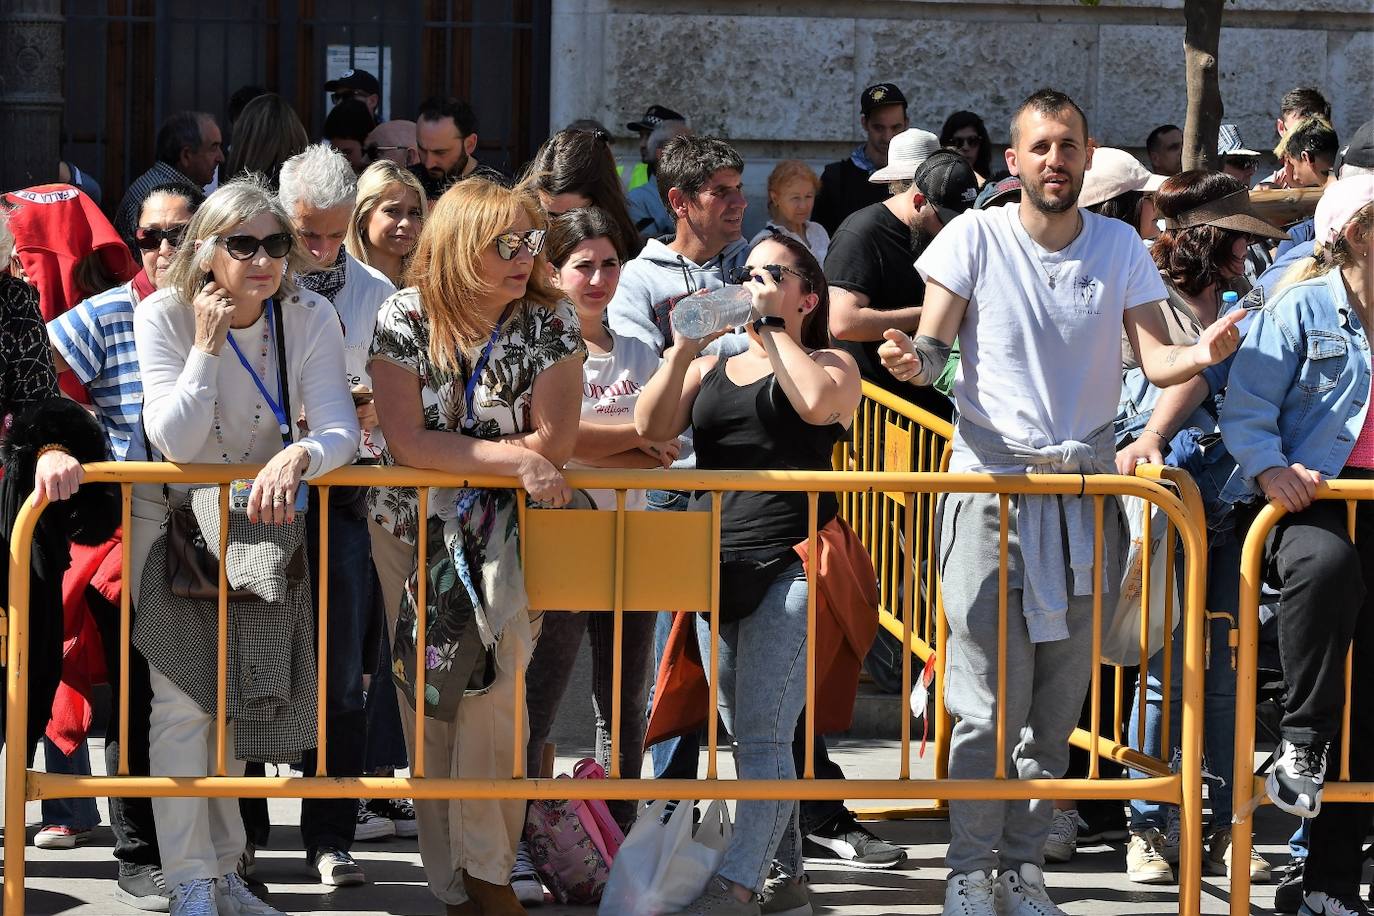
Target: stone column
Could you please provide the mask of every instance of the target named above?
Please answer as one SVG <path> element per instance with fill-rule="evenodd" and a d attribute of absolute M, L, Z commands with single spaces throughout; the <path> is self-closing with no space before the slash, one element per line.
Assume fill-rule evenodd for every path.
<path fill-rule="evenodd" d="M 59 141 L 63 111 L 63 80 L 64 54 L 61 0 L 0 0 L 0 192 L 57 180 Z"/>
<path fill-rule="evenodd" d="M 553 0 L 551 13 L 549 122 L 550 132 L 559 130 L 575 119 L 593 117 L 613 124 L 616 112 L 609 112 L 605 92 L 606 45 L 605 38 L 610 0 Z"/>

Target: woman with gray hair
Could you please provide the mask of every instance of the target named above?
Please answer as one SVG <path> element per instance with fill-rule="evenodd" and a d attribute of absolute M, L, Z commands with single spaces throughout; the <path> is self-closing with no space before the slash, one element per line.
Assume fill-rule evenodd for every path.
<path fill-rule="evenodd" d="M 292 763 L 315 742 L 315 679 L 308 580 L 288 564 L 303 538 L 303 482 L 348 463 L 357 452 L 359 429 L 345 379 L 342 331 L 333 308 L 317 294 L 297 289 L 291 276 L 308 269 L 299 240 L 284 209 L 257 179 L 239 179 L 219 188 L 197 211 L 169 269 L 165 287 L 142 302 L 133 319 L 145 397 L 143 420 L 149 447 L 179 463 L 266 464 L 254 479 L 231 487 L 231 534 L 253 545 L 254 562 L 241 571 L 229 557 L 230 600 L 225 767 L 230 776 L 243 773 L 243 759 Z M 216 766 L 218 600 L 181 588 L 172 561 L 177 512 L 189 503 L 212 551 L 219 549 L 217 491 L 170 488 L 168 532 L 154 545 L 144 570 L 134 638 L 149 663 L 153 692 L 150 735 L 150 770 L 154 775 L 207 776 Z M 256 898 L 234 871 L 246 843 L 236 799 L 166 798 L 153 801 L 173 915 L 202 916 L 225 913 L 271 916 L 279 912 Z M 304 416 L 311 426 L 299 439 L 297 418 Z"/>

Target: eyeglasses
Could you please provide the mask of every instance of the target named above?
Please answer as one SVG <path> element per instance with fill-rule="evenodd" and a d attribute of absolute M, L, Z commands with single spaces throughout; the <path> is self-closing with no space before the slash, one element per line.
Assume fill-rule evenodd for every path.
<path fill-rule="evenodd" d="M 410 147 L 402 146 L 385 146 L 373 144 L 365 147 L 364 153 L 367 158 L 372 161 L 377 161 L 382 154 L 392 152 L 408 150 Z"/>
<path fill-rule="evenodd" d="M 510 261 L 516 257 L 522 244 L 527 249 L 531 256 L 536 256 L 542 251 L 547 231 L 539 229 L 532 229 L 524 232 L 507 232 L 496 237 L 495 242 L 498 255 L 502 260 Z"/>
<path fill-rule="evenodd" d="M 293 240 L 290 234 L 283 232 L 273 234 L 261 239 L 250 235 L 236 235 L 225 238 L 222 243 L 230 256 L 237 260 L 244 261 L 252 259 L 261 248 L 271 258 L 278 259 L 286 257 L 293 247 Z"/>
<path fill-rule="evenodd" d="M 811 282 L 806 276 L 792 268 L 782 265 L 773 264 L 754 268 L 746 266 L 735 267 L 730 271 L 729 280 L 731 284 L 741 284 L 755 277 L 755 271 L 764 271 L 771 275 L 776 283 L 781 283 L 783 273 L 794 276 L 802 282 L 809 291 L 811 287 Z"/>
<path fill-rule="evenodd" d="M 976 136 L 972 137 L 963 137 L 955 136 L 950 139 L 949 146 L 953 147 L 962 148 L 967 147 L 972 148 L 981 145 L 981 138 Z"/>
<path fill-rule="evenodd" d="M 1225 164 L 1233 168 L 1240 170 L 1250 170 L 1256 168 L 1259 160 L 1255 157 L 1242 157 L 1228 156 L 1224 158 Z"/>
<path fill-rule="evenodd" d="M 186 229 L 186 223 L 178 226 L 163 229 L 159 228 L 139 227 L 135 230 L 135 242 L 142 251 L 154 251 L 160 249 L 164 240 L 174 248 L 180 244 L 184 237 Z"/>

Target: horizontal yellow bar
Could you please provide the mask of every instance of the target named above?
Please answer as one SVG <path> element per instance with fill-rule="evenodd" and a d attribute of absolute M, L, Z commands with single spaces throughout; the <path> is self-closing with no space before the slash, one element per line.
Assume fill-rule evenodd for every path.
<path fill-rule="evenodd" d="M 29 771 L 28 799 L 98 796 L 131 797 L 369 798 L 562 799 L 638 799 L 825 800 L 835 795 L 835 782 L 823 779 L 783 781 L 755 780 L 663 780 L 478 779 L 367 777 L 123 777 L 55 775 Z M 1086 779 L 974 780 L 896 779 L 844 780 L 844 796 L 853 799 L 990 799 L 1091 798 L 1128 800 L 1134 798 L 1180 803 L 1181 776 L 1090 780 Z"/>

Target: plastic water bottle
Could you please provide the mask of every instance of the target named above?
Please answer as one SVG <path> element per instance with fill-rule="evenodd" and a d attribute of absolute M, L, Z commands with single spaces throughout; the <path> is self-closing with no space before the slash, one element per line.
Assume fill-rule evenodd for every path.
<path fill-rule="evenodd" d="M 677 334 L 687 339 L 700 340 L 717 332 L 746 324 L 752 311 L 753 299 L 749 291 L 742 286 L 733 285 L 688 296 L 678 302 L 671 311 L 671 324 Z"/>
<path fill-rule="evenodd" d="M 1229 312 L 1239 301 L 1239 296 L 1237 292 L 1231 290 L 1227 290 L 1221 296 L 1223 313 Z"/>

